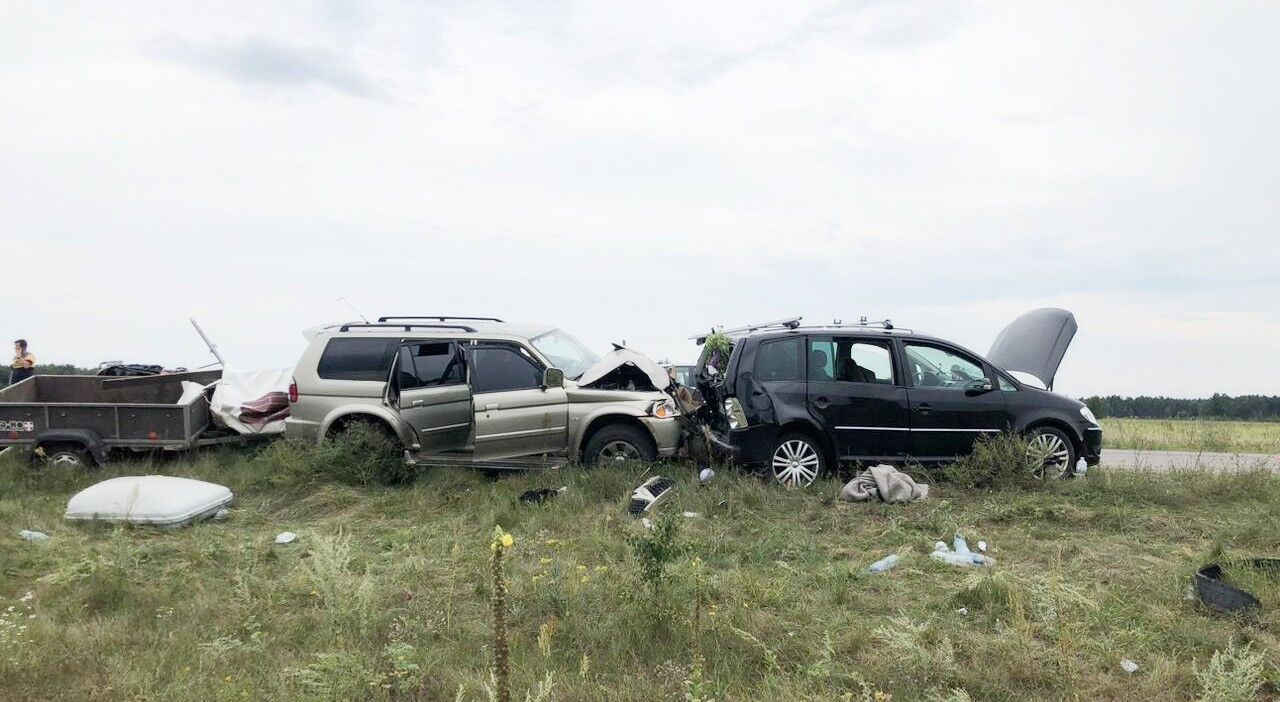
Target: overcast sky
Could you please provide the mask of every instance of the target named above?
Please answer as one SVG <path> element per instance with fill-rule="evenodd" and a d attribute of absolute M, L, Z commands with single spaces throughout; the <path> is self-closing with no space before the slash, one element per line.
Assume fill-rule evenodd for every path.
<path fill-rule="evenodd" d="M 1000 327 L 1023 311 L 1048 304 L 1073 310 L 1081 329 L 1059 375 L 1058 390 L 1071 394 L 1280 393 L 1275 355 L 1280 349 L 1280 90 L 1275 45 L 1280 3 L 1271 2 L 559 2 L 61 3 L 4 2 L 0 36 L 0 231 L 4 243 L 0 335 L 28 338 L 41 360 L 91 365 L 113 359 L 197 367 L 209 356 L 185 319 L 196 316 L 237 367 L 290 366 L 303 349 L 303 327 L 354 316 L 337 298 L 343 295 L 367 315 L 421 313 L 487 315 L 561 325 L 601 352 L 618 339 L 656 358 L 691 361 L 698 351 L 686 337 L 703 329 L 800 314 L 817 323 L 866 315 L 933 332 L 985 353 Z"/>

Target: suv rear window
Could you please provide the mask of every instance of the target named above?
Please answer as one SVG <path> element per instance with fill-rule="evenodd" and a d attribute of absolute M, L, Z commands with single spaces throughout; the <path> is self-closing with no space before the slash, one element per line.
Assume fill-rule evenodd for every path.
<path fill-rule="evenodd" d="M 340 380 L 372 381 L 385 382 L 388 378 L 392 359 L 400 340 L 392 338 L 337 338 L 329 341 L 317 365 L 317 374 L 321 379 Z"/>

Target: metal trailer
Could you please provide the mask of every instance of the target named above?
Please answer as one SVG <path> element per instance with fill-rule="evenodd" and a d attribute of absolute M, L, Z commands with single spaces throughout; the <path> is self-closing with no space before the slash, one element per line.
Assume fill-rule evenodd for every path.
<path fill-rule="evenodd" d="M 78 467 L 104 463 L 112 450 L 149 451 L 153 450 L 184 451 L 198 446 L 244 441 L 246 437 L 217 429 L 212 423 L 207 393 L 181 405 L 182 380 L 206 385 L 221 378 L 221 370 L 214 370 L 141 377 L 118 377 L 37 375 L 0 390 L 0 449 L 17 446 L 45 459 L 55 466 Z"/>

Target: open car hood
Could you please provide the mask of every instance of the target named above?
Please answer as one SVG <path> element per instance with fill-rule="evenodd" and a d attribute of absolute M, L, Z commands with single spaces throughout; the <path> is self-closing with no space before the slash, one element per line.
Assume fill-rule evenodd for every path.
<path fill-rule="evenodd" d="M 1078 328 L 1074 315 L 1067 310 L 1056 308 L 1040 308 L 1021 315 L 1000 332 L 987 355 L 988 360 L 1005 371 L 1026 373 L 1041 381 L 1045 388 L 1052 389 L 1054 378 L 1061 362 Z"/>
<path fill-rule="evenodd" d="M 644 355 L 615 344 L 613 351 L 607 354 L 596 364 L 583 373 L 577 380 L 579 387 L 588 387 L 608 375 L 621 368 L 629 366 L 644 374 L 657 390 L 665 390 L 673 383 L 666 370 Z"/>

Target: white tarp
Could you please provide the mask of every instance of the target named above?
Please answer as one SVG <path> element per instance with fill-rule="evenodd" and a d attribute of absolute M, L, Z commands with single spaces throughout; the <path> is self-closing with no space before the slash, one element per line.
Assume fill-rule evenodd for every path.
<path fill-rule="evenodd" d="M 211 397 L 210 408 L 216 422 L 243 434 L 278 434 L 284 432 L 284 421 L 289 415 L 288 388 L 292 380 L 292 368 L 243 371 L 226 368 Z"/>
<path fill-rule="evenodd" d="M 120 477 L 100 482 L 78 493 L 70 499 L 64 517 L 69 520 L 88 520 L 121 521 L 159 526 L 179 526 L 211 517 L 220 509 L 232 501 L 233 495 L 227 487 L 207 482 L 179 477 L 153 475 Z"/>

